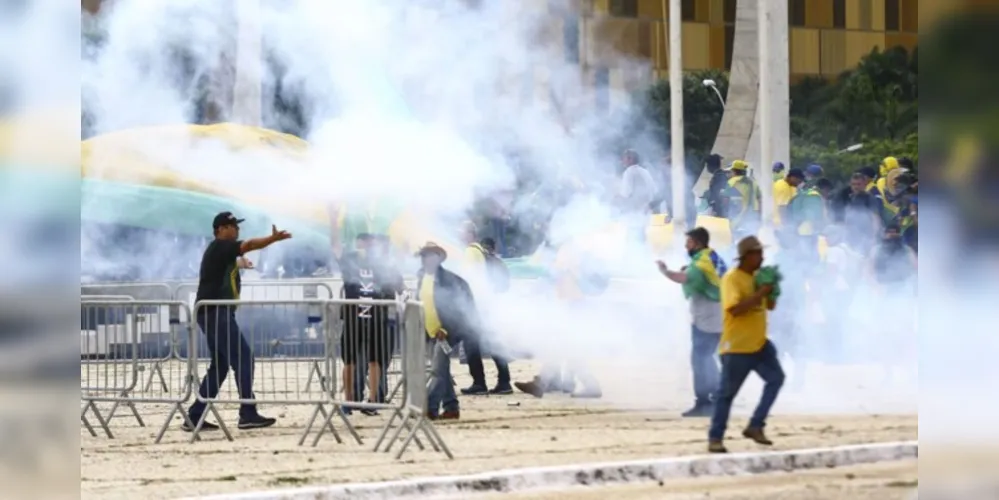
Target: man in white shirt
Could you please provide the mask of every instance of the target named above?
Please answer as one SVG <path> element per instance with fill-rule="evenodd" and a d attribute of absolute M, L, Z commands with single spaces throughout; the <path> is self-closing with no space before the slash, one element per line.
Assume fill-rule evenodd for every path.
<path fill-rule="evenodd" d="M 635 151 L 628 150 L 623 153 L 622 162 L 623 169 L 618 197 L 626 219 L 630 234 L 640 242 L 645 243 L 645 232 L 648 222 L 651 206 L 656 194 L 656 186 L 653 178 L 647 169 L 641 166 L 639 156 Z"/>

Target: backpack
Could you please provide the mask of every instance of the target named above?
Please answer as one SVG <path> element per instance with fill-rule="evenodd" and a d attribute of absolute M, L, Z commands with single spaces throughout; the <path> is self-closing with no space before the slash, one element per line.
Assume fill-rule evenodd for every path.
<path fill-rule="evenodd" d="M 495 292 L 502 293 L 508 291 L 510 287 L 510 275 L 507 265 L 497 256 L 489 252 L 483 252 L 486 267 L 489 279 Z"/>

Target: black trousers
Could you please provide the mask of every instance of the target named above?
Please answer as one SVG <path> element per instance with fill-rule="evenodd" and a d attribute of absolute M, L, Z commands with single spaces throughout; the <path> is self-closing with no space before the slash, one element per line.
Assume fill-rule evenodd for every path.
<path fill-rule="evenodd" d="M 473 380 L 473 385 L 483 387 L 487 387 L 485 379 L 481 340 L 480 336 L 471 336 L 462 340 L 470 374 Z M 502 386 L 510 384 L 510 376 L 508 359 L 498 354 L 492 354 L 492 359 L 496 365 L 498 373 L 498 385 Z"/>
<path fill-rule="evenodd" d="M 231 368 L 235 373 L 237 387 L 240 399 L 248 400 L 255 399 L 252 391 L 255 361 L 251 348 L 240 331 L 235 316 L 235 308 L 227 306 L 209 306 L 201 309 L 197 317 L 197 323 L 205 335 L 211 359 L 208 370 L 201 383 L 198 393 L 205 399 L 216 398 Z M 189 409 L 189 417 L 196 422 L 205 411 L 205 404 L 197 400 Z M 257 416 L 256 404 L 241 404 L 239 412 L 241 418 Z"/>

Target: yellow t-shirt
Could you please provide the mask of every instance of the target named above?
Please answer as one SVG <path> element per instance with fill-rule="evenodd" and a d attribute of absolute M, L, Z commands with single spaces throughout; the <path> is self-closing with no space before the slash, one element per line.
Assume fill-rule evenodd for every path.
<path fill-rule="evenodd" d="M 477 243 L 467 246 L 464 252 L 465 261 L 465 265 L 485 265 L 485 259 L 484 250 Z"/>
<path fill-rule="evenodd" d="M 735 316 L 729 313 L 728 309 L 739 303 L 756 292 L 754 276 L 738 268 L 733 268 L 727 272 L 722 279 L 721 288 L 721 305 L 723 309 L 723 318 L 722 333 L 719 349 L 719 354 L 736 353 L 754 353 L 763 348 L 767 339 L 767 312 L 763 304 L 740 316 Z"/>
<path fill-rule="evenodd" d="M 428 336 L 433 338 L 438 330 L 442 329 L 442 325 L 435 306 L 434 297 L 434 286 L 435 280 L 433 275 L 424 275 L 419 292 L 419 300 L 424 304 L 424 314 L 425 328 Z"/>
<path fill-rule="evenodd" d="M 776 210 L 774 211 L 775 222 L 780 223 L 780 213 L 781 207 L 787 206 L 796 193 L 796 188 L 787 183 L 786 179 L 781 179 L 775 180 L 773 190 L 773 196 Z"/>

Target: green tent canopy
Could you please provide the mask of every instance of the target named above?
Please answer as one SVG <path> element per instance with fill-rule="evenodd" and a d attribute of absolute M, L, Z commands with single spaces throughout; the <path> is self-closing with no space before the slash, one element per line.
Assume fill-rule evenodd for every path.
<path fill-rule="evenodd" d="M 218 212 L 229 211 L 246 220 L 243 226 L 243 233 L 248 236 L 269 234 L 271 223 L 294 234 L 295 245 L 325 252 L 329 247 L 329 229 L 323 225 L 293 217 L 273 216 L 246 203 L 205 194 L 177 189 L 130 184 L 82 178 L 80 195 L 81 222 L 86 222 L 128 226 L 196 236 L 210 235 L 211 220 Z M 390 225 L 402 213 L 402 208 L 396 204 L 387 203 L 373 207 L 365 207 L 366 213 L 358 207 L 352 213 L 349 206 L 346 214 L 342 237 L 344 242 L 352 242 L 357 233 L 365 232 L 386 234 Z M 528 257 L 505 259 L 513 278 L 528 279 L 546 276 L 545 267 L 529 262 Z"/>

